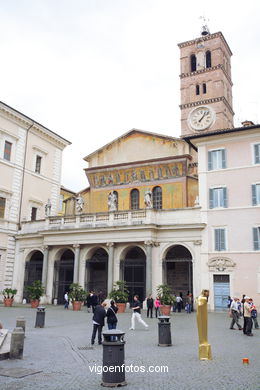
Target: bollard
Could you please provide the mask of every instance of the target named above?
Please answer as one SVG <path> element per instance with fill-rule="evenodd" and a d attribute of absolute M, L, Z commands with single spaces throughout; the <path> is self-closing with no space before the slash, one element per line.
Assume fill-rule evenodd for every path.
<path fill-rule="evenodd" d="M 169 323 L 170 317 L 168 316 L 160 316 L 158 317 L 159 321 L 158 326 L 158 331 L 159 339 L 158 346 L 172 346 L 171 335 L 171 326 L 170 321 Z"/>
<path fill-rule="evenodd" d="M 16 320 L 16 327 L 21 327 L 23 329 L 24 333 L 24 338 L 25 336 L 25 330 L 26 322 L 24 317 L 18 317 Z"/>
<path fill-rule="evenodd" d="M 45 307 L 41 306 L 40 305 L 37 309 L 36 318 L 35 327 L 38 327 L 43 328 L 45 323 Z"/>
<path fill-rule="evenodd" d="M 125 386 L 127 384 L 125 380 L 125 368 L 124 361 L 125 357 L 124 348 L 125 343 L 124 338 L 125 333 L 119 330 L 114 329 L 112 330 L 104 331 L 103 334 L 104 339 L 103 343 L 103 356 L 102 379 L 102 386 L 109 387 Z"/>
<path fill-rule="evenodd" d="M 13 331 L 11 335 L 10 353 L 9 355 L 10 359 L 21 359 L 23 358 L 24 340 L 24 333 L 23 328 L 19 327 L 16 327 Z"/>

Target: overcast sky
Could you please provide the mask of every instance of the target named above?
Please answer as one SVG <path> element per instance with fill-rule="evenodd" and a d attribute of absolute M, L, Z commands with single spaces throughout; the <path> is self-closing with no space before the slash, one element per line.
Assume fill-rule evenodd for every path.
<path fill-rule="evenodd" d="M 27 115 L 73 143 L 65 149 L 63 156 L 62 184 L 76 192 L 89 186 L 83 170 L 87 165 L 82 158 L 133 128 L 174 136 L 180 136 L 180 68 L 178 43 L 198 37 L 203 23 L 199 16 L 205 15 L 211 33 L 222 31 L 232 51 L 233 106 L 235 113 L 235 126 L 239 126 L 242 120 L 248 119 L 260 123 L 259 61 L 260 23 L 260 0 L 182 1 L 166 0 L 0 0 L 0 32 L 1 46 L 0 77 L 0 100 Z"/>

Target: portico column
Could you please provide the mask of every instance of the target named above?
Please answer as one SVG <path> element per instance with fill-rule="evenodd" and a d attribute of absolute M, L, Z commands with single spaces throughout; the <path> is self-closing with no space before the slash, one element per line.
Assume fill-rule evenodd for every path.
<path fill-rule="evenodd" d="M 80 246 L 79 244 L 75 244 L 74 246 L 73 244 L 73 248 L 75 248 L 74 265 L 73 284 L 74 283 L 78 283 L 79 277 L 79 260 L 80 250 Z"/>
<path fill-rule="evenodd" d="M 153 241 L 147 241 L 145 242 L 146 248 L 146 297 L 150 294 L 152 294 L 152 253 Z"/>
<path fill-rule="evenodd" d="M 107 288 L 107 297 L 111 291 L 113 287 L 113 277 L 114 259 L 114 243 L 112 242 L 110 242 L 105 245 L 109 248 L 108 265 L 108 271 Z"/>
<path fill-rule="evenodd" d="M 42 284 L 46 291 L 47 284 L 47 280 L 48 264 L 49 250 L 49 246 L 44 246 L 43 249 L 43 260 L 42 277 Z"/>

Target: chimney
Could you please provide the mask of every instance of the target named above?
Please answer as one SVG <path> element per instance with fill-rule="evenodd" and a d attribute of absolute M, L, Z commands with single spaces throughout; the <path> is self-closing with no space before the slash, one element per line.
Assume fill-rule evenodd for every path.
<path fill-rule="evenodd" d="M 244 126 L 242 127 L 252 126 L 255 124 L 251 121 L 247 120 L 243 121 L 241 124 Z"/>

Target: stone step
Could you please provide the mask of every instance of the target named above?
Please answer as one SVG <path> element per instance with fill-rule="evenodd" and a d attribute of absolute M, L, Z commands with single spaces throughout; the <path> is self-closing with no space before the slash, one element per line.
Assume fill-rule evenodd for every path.
<path fill-rule="evenodd" d="M 9 358 L 10 353 L 11 337 L 11 333 L 7 333 L 7 334 L 4 339 L 4 341 L 0 349 L 0 360 L 10 359 Z"/>
<path fill-rule="evenodd" d="M 0 350 L 1 348 L 4 343 L 4 341 L 8 333 L 8 329 L 0 329 Z"/>

